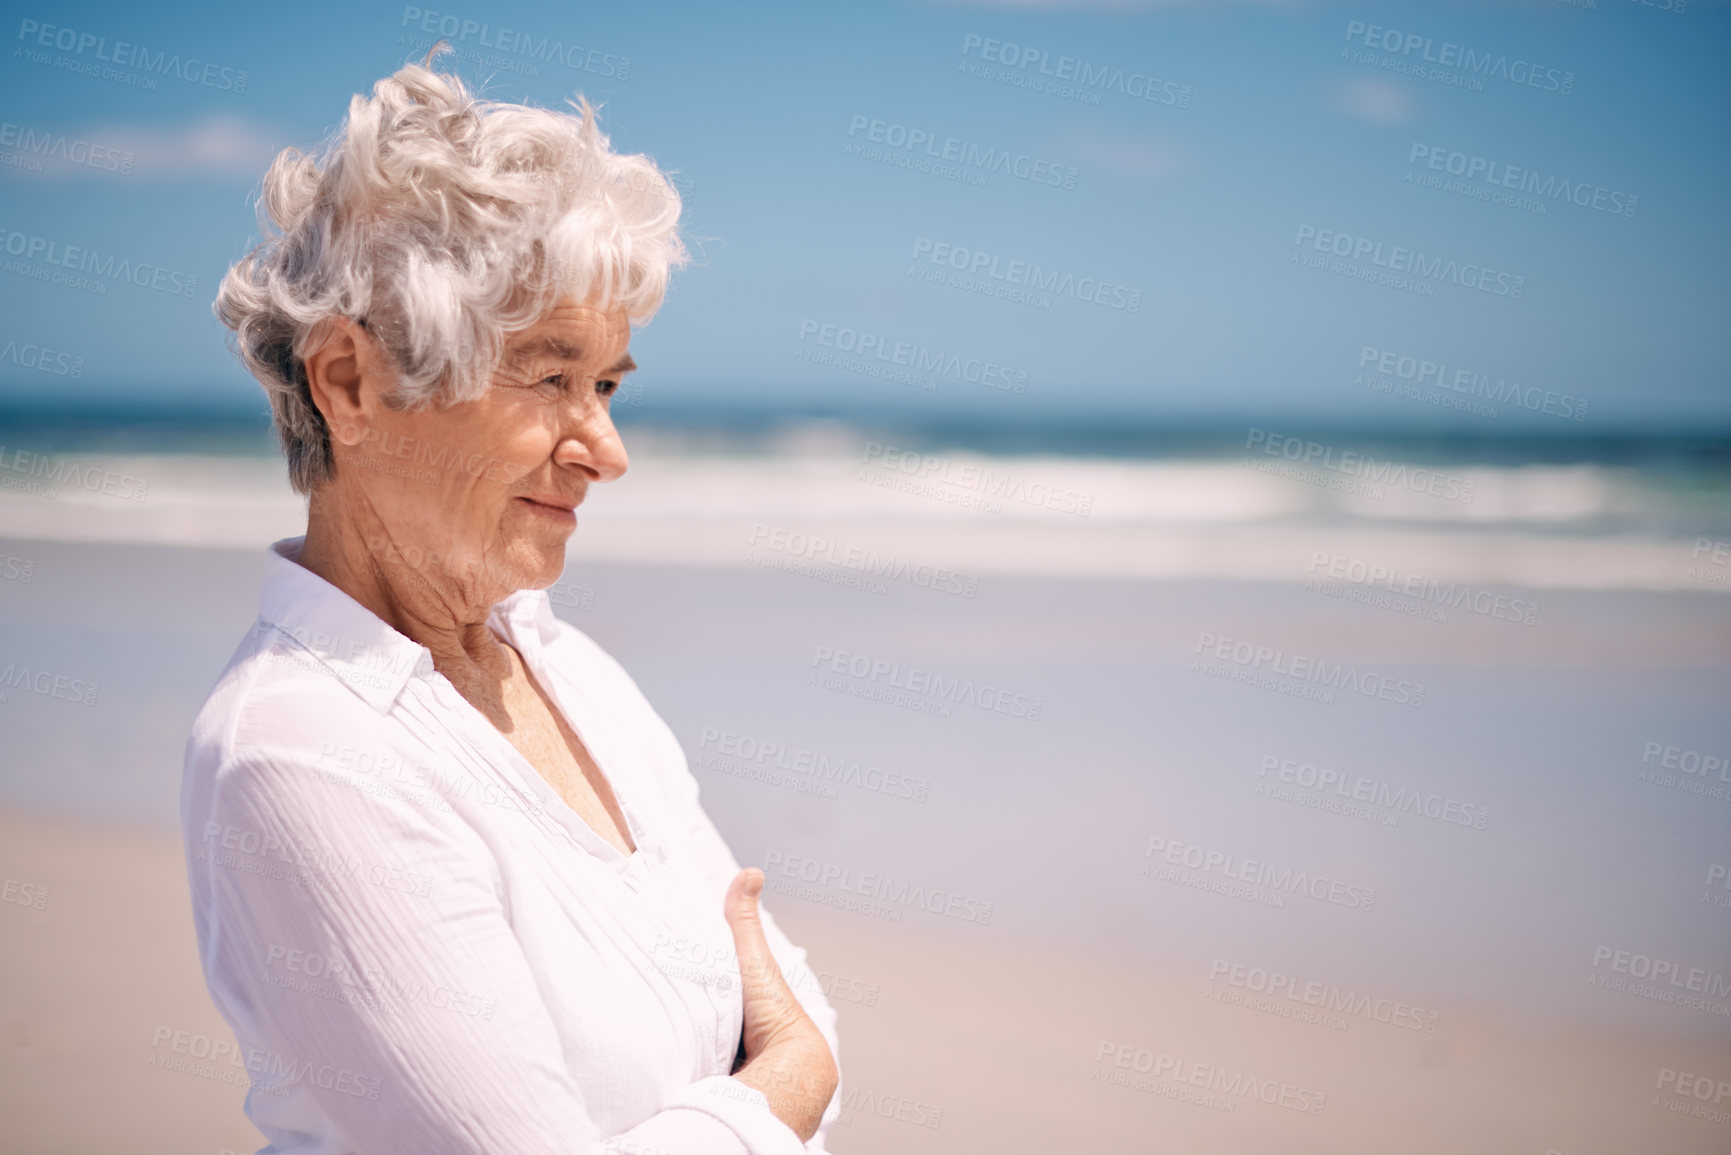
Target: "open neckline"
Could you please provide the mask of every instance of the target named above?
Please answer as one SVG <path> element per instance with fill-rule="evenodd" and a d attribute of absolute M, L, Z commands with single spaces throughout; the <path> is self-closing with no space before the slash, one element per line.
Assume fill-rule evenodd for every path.
<path fill-rule="evenodd" d="M 623 797 L 614 782 L 614 777 L 603 764 L 600 756 L 581 731 L 554 687 L 545 684 L 522 651 L 511 640 L 501 639 L 501 643 L 514 653 L 532 687 L 554 710 L 557 722 L 563 722 L 591 761 L 607 788 L 618 811 L 626 836 L 634 848 L 628 852 L 623 851 L 582 818 L 551 783 L 547 783 L 550 790 L 561 798 L 570 812 L 601 841 L 610 846 L 622 859 L 629 860 L 641 854 L 642 841 L 633 825 Z M 523 761 L 545 782 L 545 777 L 523 756 Z M 597 796 L 604 812 L 607 808 L 604 802 Z M 506 743 L 516 749 L 507 737 Z M 579 759 L 579 772 L 584 769 Z"/>
<path fill-rule="evenodd" d="M 451 693 L 496 740 L 528 788 L 551 798 L 548 807 L 577 842 L 590 850 L 592 856 L 629 868 L 645 860 L 643 835 L 634 817 L 634 810 L 618 787 L 616 778 L 583 733 L 557 686 L 539 678 L 529 659 L 511 638 L 503 636 L 495 629 L 494 637 L 516 652 L 524 670 L 586 751 L 612 794 L 634 848 L 627 854 L 587 822 L 493 722 L 465 697 L 441 674 L 437 675 Z M 592 840 L 594 847 L 605 848 L 601 854 L 586 844 Z"/>

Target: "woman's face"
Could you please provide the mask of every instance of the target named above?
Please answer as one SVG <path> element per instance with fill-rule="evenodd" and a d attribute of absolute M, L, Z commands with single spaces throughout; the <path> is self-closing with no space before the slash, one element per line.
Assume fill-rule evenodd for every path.
<path fill-rule="evenodd" d="M 562 572 L 566 543 L 576 526 L 575 512 L 592 482 L 613 480 L 626 472 L 628 457 L 610 417 L 610 401 L 624 374 L 635 368 L 627 350 L 631 329 L 624 309 L 605 311 L 565 299 L 532 328 L 512 334 L 488 391 L 478 400 L 412 412 L 372 406 L 364 428 L 340 430 L 332 445 L 347 500 L 363 500 L 370 515 L 350 522 L 370 526 L 367 550 L 392 580 L 425 584 L 445 598 L 482 610 L 518 589 L 550 586 Z"/>

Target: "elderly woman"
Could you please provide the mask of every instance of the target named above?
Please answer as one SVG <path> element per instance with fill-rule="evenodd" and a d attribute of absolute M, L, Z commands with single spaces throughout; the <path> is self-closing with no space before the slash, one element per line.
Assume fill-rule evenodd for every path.
<path fill-rule="evenodd" d="M 677 193 L 647 158 L 614 154 L 586 100 L 571 114 L 475 100 L 456 78 L 431 71 L 431 55 L 353 99 L 347 122 L 318 157 L 288 149 L 270 167 L 259 212 L 266 239 L 227 275 L 215 307 L 268 394 L 293 485 L 309 498 L 307 533 L 270 548 L 257 621 L 208 697 L 188 743 L 181 808 L 202 963 L 212 998 L 234 1030 L 251 1084 L 245 1108 L 277 1153 L 818 1153 L 838 1112 L 835 1018 L 803 957 L 757 904 L 762 871 L 742 870 L 704 811 L 678 742 L 621 667 L 586 635 L 552 615 L 548 598 L 589 486 L 619 478 L 628 464 L 608 401 L 631 368 L 630 331 L 659 307 L 670 267 L 684 262 Z"/>

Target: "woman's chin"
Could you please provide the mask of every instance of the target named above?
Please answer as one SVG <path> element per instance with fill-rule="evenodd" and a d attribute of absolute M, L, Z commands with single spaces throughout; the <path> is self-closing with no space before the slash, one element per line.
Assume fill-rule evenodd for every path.
<path fill-rule="evenodd" d="M 559 534 L 543 533 L 518 537 L 510 552 L 516 589 L 545 588 L 558 580 L 565 567 L 565 544 L 571 534 L 569 530 Z"/>

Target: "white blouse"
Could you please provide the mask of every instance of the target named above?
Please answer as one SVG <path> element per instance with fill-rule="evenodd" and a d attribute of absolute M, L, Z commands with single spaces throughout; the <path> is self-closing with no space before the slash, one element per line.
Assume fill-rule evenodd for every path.
<path fill-rule="evenodd" d="M 496 606 L 488 626 L 513 647 L 586 746 L 613 789 L 637 851 L 627 856 L 592 831 L 505 738 L 434 669 L 430 652 L 294 561 L 304 537 L 272 545 L 257 620 L 197 716 L 187 747 L 180 808 L 205 981 L 240 1048 L 228 1059 L 251 1076 L 245 1111 L 277 1153 L 560 1155 L 607 1150 L 649 1155 L 789 1155 L 820 1151 L 841 1106 L 840 1088 L 808 1144 L 771 1113 L 763 1094 L 729 1076 L 741 1035 L 742 1000 L 723 896 L 739 865 L 702 808 L 680 744 L 622 668 L 583 632 L 553 616 L 545 591 L 521 591 Z M 804 958 L 763 909 L 763 931 L 795 994 L 836 1052 L 836 1016 Z"/>

